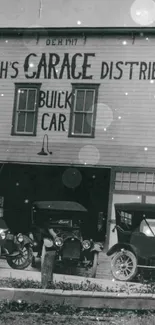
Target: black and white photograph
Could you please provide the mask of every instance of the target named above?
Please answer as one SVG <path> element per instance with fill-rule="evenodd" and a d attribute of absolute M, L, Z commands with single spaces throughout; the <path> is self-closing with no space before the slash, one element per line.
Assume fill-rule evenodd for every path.
<path fill-rule="evenodd" d="M 155 325 L 155 73 L 155 0 L 0 0 L 0 325 L 50 325 Z"/>

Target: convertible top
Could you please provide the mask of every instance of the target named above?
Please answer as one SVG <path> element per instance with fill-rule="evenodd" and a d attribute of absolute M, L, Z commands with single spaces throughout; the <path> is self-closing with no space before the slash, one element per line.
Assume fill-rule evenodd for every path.
<path fill-rule="evenodd" d="M 136 211 L 143 212 L 154 212 L 155 214 L 155 204 L 143 203 L 135 203 L 131 202 L 133 203 L 116 203 L 115 206 L 116 211 L 119 210 L 134 212 Z"/>
<path fill-rule="evenodd" d="M 76 202 L 68 201 L 37 201 L 33 203 L 33 207 L 37 209 L 50 210 L 54 210 L 61 211 L 59 210 L 68 211 L 85 212 L 87 212 L 87 210 L 80 204 Z"/>

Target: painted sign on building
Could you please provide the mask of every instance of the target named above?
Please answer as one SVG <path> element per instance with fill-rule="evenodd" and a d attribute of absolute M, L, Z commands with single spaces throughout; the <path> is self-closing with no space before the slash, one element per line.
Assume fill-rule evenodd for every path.
<path fill-rule="evenodd" d="M 155 42 L 153 37 L 146 38 L 141 36 L 135 38 L 134 43 L 132 35 L 119 37 L 98 36 L 94 37 L 49 37 L 45 36 L 37 38 L 33 36 L 26 39 L 22 35 L 14 39 L 8 37 L 7 41 L 0 40 L 1 50 L 0 73 L 1 92 L 0 99 L 2 109 L 0 113 L 0 138 L 9 143 L 1 156 L 10 159 L 19 159 L 15 155 L 18 143 L 19 153 L 19 158 L 31 161 L 36 161 L 36 153 L 45 134 L 49 136 L 49 143 L 52 143 L 51 150 L 58 153 L 52 156 L 55 162 L 61 160 L 70 161 L 69 157 L 78 163 L 82 151 L 82 158 L 85 147 L 91 146 L 91 152 L 80 161 L 94 162 L 101 163 L 110 165 L 117 161 L 123 164 L 127 146 L 130 153 L 126 163 L 132 163 L 136 160 L 138 164 L 145 164 L 146 156 L 150 155 L 150 165 L 153 160 L 152 153 L 148 149 L 149 145 L 154 146 L 155 131 L 152 122 L 155 118 L 154 103 L 155 94 L 153 85 L 155 78 L 155 65 L 153 48 Z M 121 154 L 117 152 L 121 147 Z M 37 149 L 32 148 L 37 145 Z M 14 142 L 14 150 L 12 148 Z M 53 149 L 54 144 L 56 149 Z"/>

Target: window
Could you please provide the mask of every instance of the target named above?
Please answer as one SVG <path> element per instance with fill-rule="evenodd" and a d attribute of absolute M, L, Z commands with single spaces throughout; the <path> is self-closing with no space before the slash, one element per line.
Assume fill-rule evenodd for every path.
<path fill-rule="evenodd" d="M 37 84 L 27 83 L 25 84 L 15 84 L 15 89 L 14 110 L 13 116 L 12 131 L 12 135 L 36 135 L 37 116 L 38 110 L 38 97 L 41 84 Z"/>
<path fill-rule="evenodd" d="M 94 137 L 96 113 L 96 107 L 98 94 L 98 90 L 99 84 L 72 84 L 73 89 L 72 90 L 72 104 L 70 120 L 69 136 L 74 137 Z"/>
<path fill-rule="evenodd" d="M 116 172 L 115 181 L 115 190 L 125 191 L 125 190 L 129 191 L 146 192 L 155 192 L 155 173 L 147 172 L 127 172 L 121 171 L 123 172 Z"/>
<path fill-rule="evenodd" d="M 122 211 L 120 212 L 119 213 L 121 217 L 121 223 L 123 223 L 127 225 L 132 225 L 132 215 L 128 213 Z"/>

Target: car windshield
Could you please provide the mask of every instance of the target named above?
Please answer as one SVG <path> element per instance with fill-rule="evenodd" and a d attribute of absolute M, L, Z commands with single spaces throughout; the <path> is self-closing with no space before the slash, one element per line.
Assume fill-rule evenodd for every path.
<path fill-rule="evenodd" d="M 154 237 L 155 235 L 155 220 L 149 219 L 146 219 L 142 220 L 142 221 L 140 225 L 140 232 L 141 232 L 150 237 Z"/>

